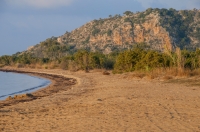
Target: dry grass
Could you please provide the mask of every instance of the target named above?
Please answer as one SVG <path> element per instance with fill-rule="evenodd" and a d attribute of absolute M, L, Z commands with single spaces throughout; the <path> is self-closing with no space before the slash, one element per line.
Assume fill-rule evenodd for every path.
<path fill-rule="evenodd" d="M 61 68 L 63 70 L 67 70 L 68 63 L 66 62 L 61 62 L 59 66 L 59 68 Z"/>
<path fill-rule="evenodd" d="M 50 62 L 52 63 L 48 64 L 48 69 L 54 69 L 59 67 L 59 65 L 55 62 Z"/>
<path fill-rule="evenodd" d="M 0 68 L 3 68 L 5 65 L 4 64 L 0 64 Z"/>
<path fill-rule="evenodd" d="M 25 66 L 23 64 L 17 63 L 15 64 L 16 68 L 23 68 Z"/>
<path fill-rule="evenodd" d="M 165 75 L 167 76 L 165 76 L 161 79 L 165 80 L 169 80 L 173 79 L 173 76 Z"/>
<path fill-rule="evenodd" d="M 194 70 L 190 72 L 190 76 L 196 76 L 200 75 L 200 69 L 195 69 L 197 70 Z"/>
<path fill-rule="evenodd" d="M 36 64 L 35 67 L 35 69 L 42 69 L 42 65 L 40 64 Z"/>
<path fill-rule="evenodd" d="M 96 72 L 104 72 L 106 70 L 104 69 L 94 69 L 91 71 Z"/>
<path fill-rule="evenodd" d="M 31 64 L 27 66 L 29 67 L 28 68 L 36 69 L 34 68 L 36 68 L 36 64 Z"/>
<path fill-rule="evenodd" d="M 171 68 L 156 68 L 158 69 L 154 69 L 148 72 L 144 71 L 135 71 L 132 73 L 128 75 L 125 75 L 129 78 L 133 78 L 140 79 L 145 78 L 151 80 L 155 79 L 170 80 L 176 78 L 186 78 L 200 75 L 200 69 L 194 70 L 193 71 L 188 69 Z"/>
<path fill-rule="evenodd" d="M 72 72 L 75 72 L 79 70 L 77 69 L 79 69 L 77 64 L 75 62 L 71 61 L 70 61 L 68 66 L 68 70 Z"/>
<path fill-rule="evenodd" d="M 200 84 L 200 81 L 199 76 L 194 76 L 196 77 L 188 78 L 181 78 L 173 79 L 166 81 L 166 83 L 170 83 L 183 84 L 186 86 L 192 87 L 193 86 L 198 86 L 199 88 Z"/>
<path fill-rule="evenodd" d="M 147 78 L 151 80 L 155 79 L 159 77 L 157 74 L 147 74 Z"/>
<path fill-rule="evenodd" d="M 194 70 L 193 71 L 189 69 L 177 68 L 158 68 L 160 69 L 155 69 L 150 72 L 149 74 L 153 75 L 154 76 L 158 76 L 156 77 L 160 76 L 164 76 L 165 78 L 178 77 L 189 77 L 193 76 L 200 75 L 200 69 Z"/>
<path fill-rule="evenodd" d="M 145 77 L 147 75 L 144 73 L 140 72 L 136 72 L 132 74 L 132 77 L 141 79 Z"/>

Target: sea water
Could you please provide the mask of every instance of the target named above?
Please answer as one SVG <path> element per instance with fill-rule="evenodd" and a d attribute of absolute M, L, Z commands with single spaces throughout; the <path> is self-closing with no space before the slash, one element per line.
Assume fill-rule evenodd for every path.
<path fill-rule="evenodd" d="M 24 74 L 15 73 L 9 72 L 0 72 L 0 100 L 2 100 L 8 97 L 8 96 L 12 96 L 18 94 L 30 93 L 46 86 L 50 84 L 51 83 L 50 80 L 49 80 L 42 78 L 37 77 Z"/>

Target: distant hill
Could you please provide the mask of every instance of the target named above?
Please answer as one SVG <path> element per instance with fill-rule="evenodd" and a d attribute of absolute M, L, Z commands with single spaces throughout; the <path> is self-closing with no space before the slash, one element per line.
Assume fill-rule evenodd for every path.
<path fill-rule="evenodd" d="M 94 20 L 70 32 L 66 32 L 64 35 L 57 37 L 53 37 L 48 39 L 43 42 L 32 47 L 22 53 L 29 53 L 37 57 L 58 57 L 66 55 L 74 52 L 79 49 L 86 49 L 92 51 L 98 51 L 102 52 L 106 54 L 110 53 L 114 51 L 120 51 L 125 49 L 129 49 L 139 44 L 144 45 L 151 49 L 159 51 L 169 50 L 171 51 L 178 47 L 182 49 L 186 49 L 193 50 L 200 47 L 200 10 L 195 9 L 193 10 L 182 10 L 178 11 L 174 9 L 154 9 L 150 8 L 143 12 L 132 13 L 131 11 L 126 11 L 123 16 L 119 15 L 111 16 L 110 14 L 109 18 Z"/>

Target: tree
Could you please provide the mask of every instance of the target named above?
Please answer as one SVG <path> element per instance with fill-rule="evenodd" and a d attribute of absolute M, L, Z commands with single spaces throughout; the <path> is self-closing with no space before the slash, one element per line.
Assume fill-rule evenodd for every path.
<path fill-rule="evenodd" d="M 76 52 L 74 56 L 75 60 L 78 65 L 80 69 L 87 71 L 89 70 L 89 52 L 85 50 L 81 50 L 77 52 Z"/>
<path fill-rule="evenodd" d="M 10 65 L 12 62 L 12 56 L 4 55 L 5 56 L 1 56 L 0 59 L 0 63 L 6 65 Z"/>
<path fill-rule="evenodd" d="M 134 13 L 130 11 L 124 11 L 126 12 L 122 13 L 128 16 Z"/>

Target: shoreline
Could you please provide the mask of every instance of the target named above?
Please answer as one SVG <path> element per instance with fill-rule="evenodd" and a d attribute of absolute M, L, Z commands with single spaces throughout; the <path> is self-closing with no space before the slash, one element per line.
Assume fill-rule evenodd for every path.
<path fill-rule="evenodd" d="M 17 98 L 13 99 L 12 99 L 8 97 L 6 99 L 2 100 L 0 100 L 0 108 L 4 108 L 5 106 L 9 106 L 22 102 L 27 102 L 32 101 L 38 99 L 40 99 L 44 97 L 52 95 L 61 91 L 67 90 L 71 88 L 70 87 L 78 83 L 77 82 L 75 79 L 66 77 L 60 75 L 47 73 L 43 73 L 32 71 L 27 71 L 19 69 L 1 68 L 0 67 L 0 71 L 3 72 L 11 72 L 15 73 L 26 74 L 32 76 L 34 76 L 40 78 L 46 79 L 50 81 L 50 84 L 43 87 L 41 87 L 32 92 L 29 92 L 25 94 L 19 94 L 13 95 Z M 29 94 L 30 96 L 25 96 Z M 18 99 L 17 97 L 18 95 Z"/>

